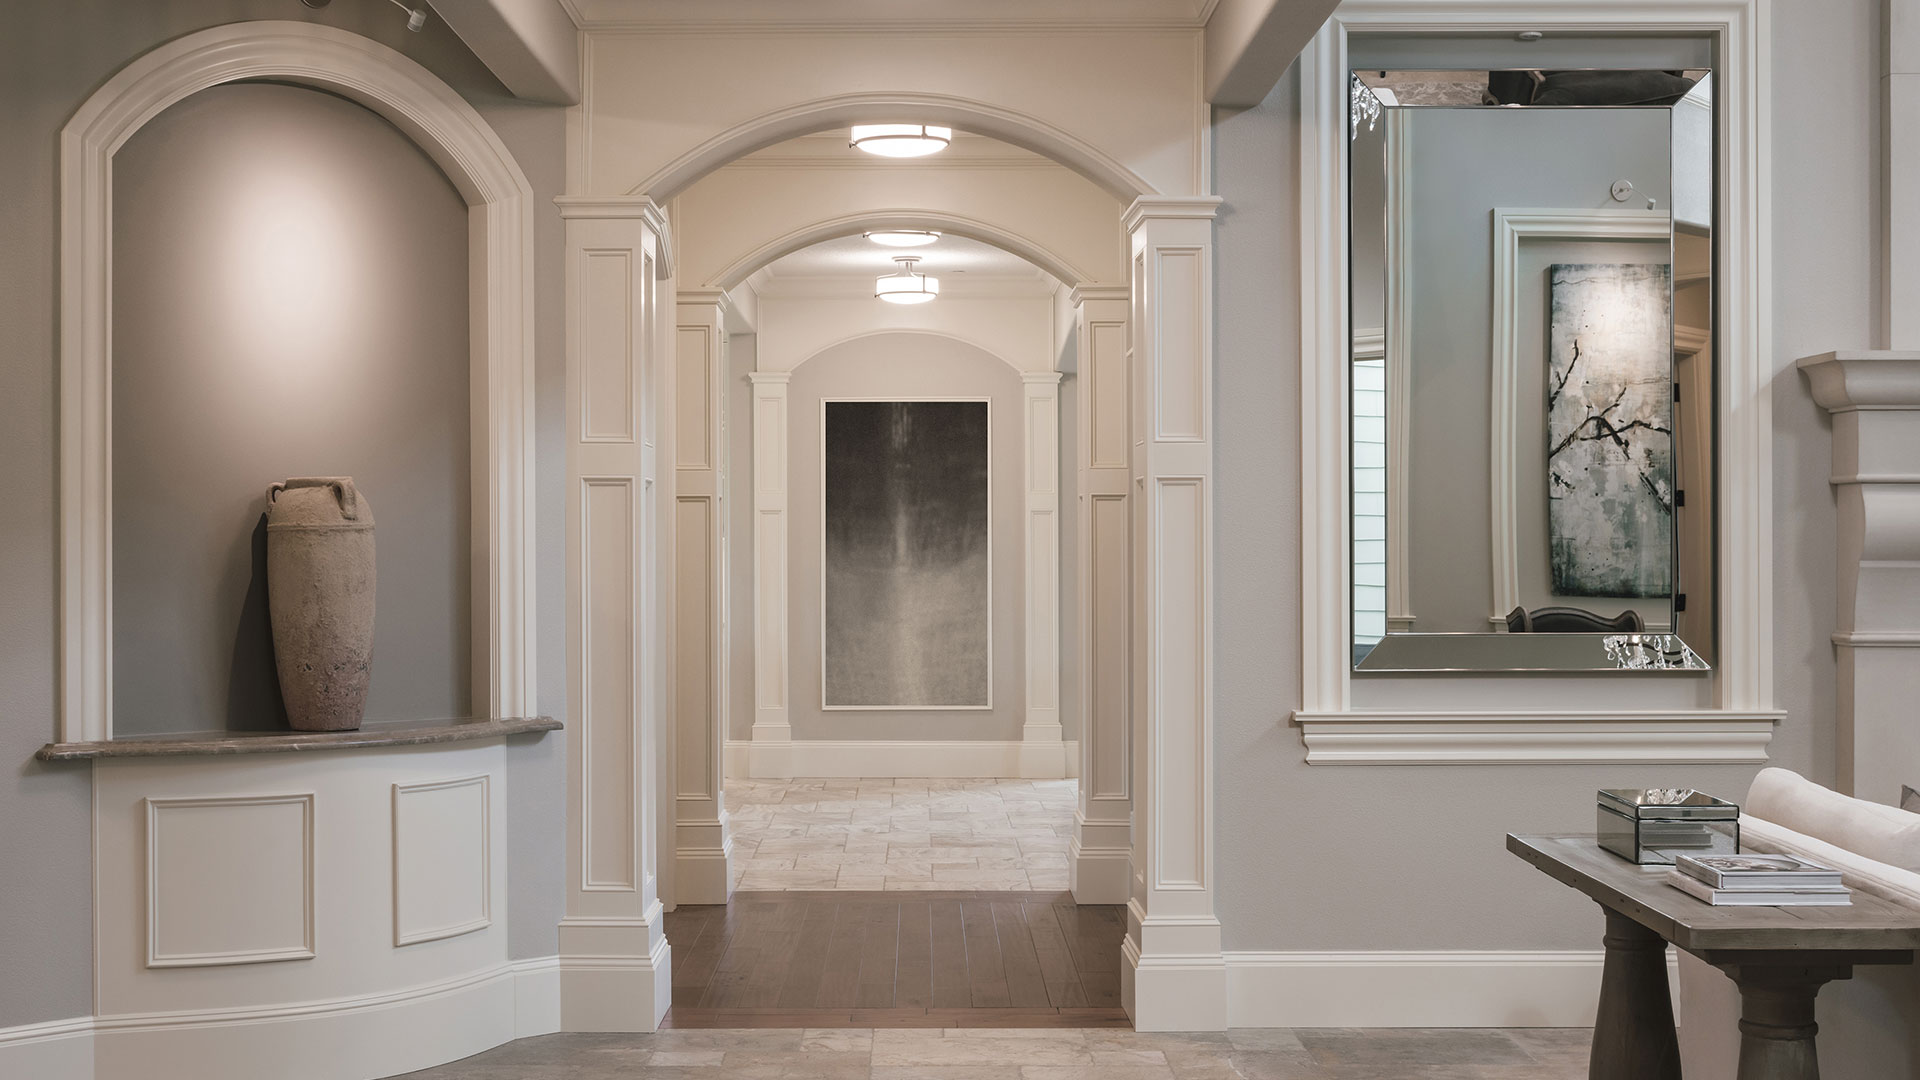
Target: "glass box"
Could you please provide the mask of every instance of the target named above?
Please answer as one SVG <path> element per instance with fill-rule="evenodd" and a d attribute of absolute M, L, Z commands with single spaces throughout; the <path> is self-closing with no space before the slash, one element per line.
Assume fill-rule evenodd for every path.
<path fill-rule="evenodd" d="M 1607 789 L 1598 791 L 1597 816 L 1597 838 L 1600 846 L 1634 863 L 1645 865 L 1673 864 L 1677 855 L 1737 854 L 1739 850 L 1739 806 L 1693 789 Z"/>

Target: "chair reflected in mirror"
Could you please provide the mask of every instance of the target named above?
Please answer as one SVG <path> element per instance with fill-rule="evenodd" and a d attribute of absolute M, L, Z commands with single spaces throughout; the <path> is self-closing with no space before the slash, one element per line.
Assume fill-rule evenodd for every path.
<path fill-rule="evenodd" d="M 1522 606 L 1516 606 L 1506 617 L 1508 633 L 1639 633 L 1645 631 L 1644 620 L 1636 611 L 1630 609 L 1611 619 L 1583 609 L 1571 607 L 1544 607 L 1529 611 Z"/>

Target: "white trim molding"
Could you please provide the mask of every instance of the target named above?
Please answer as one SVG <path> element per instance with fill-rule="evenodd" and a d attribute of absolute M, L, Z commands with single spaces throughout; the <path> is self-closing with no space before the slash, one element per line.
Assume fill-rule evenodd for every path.
<path fill-rule="evenodd" d="M 61 134 L 60 574 L 61 648 L 60 739 L 68 742 L 112 738 L 112 202 L 113 155 L 142 125 L 173 104 L 212 85 L 267 78 L 311 86 L 344 96 L 383 116 L 436 161 L 470 206 L 470 275 L 475 306 L 471 338 L 475 596 L 487 624 L 474 635 L 476 704 L 498 717 L 535 714 L 533 545 L 533 214 L 531 186 L 505 146 L 471 105 L 420 65 L 385 46 L 342 30 L 297 21 L 231 23 L 169 41 L 122 68 L 78 109 Z"/>
<path fill-rule="evenodd" d="M 1076 287 L 1069 293 L 1077 326 L 1077 554 L 1081 716 L 1074 829 L 1068 847 L 1069 887 L 1079 904 L 1125 904 L 1131 896 L 1132 761 L 1131 754 L 1132 517 L 1129 298 L 1129 289 Z"/>
<path fill-rule="evenodd" d="M 1453 7 L 1409 0 L 1346 0 L 1300 57 L 1301 413 L 1301 611 L 1303 732 L 1346 717 L 1365 724 L 1368 713 L 1355 711 L 1351 648 L 1348 467 L 1347 132 L 1349 36 L 1358 35 L 1506 36 L 1525 30 L 1710 38 L 1715 52 L 1718 229 L 1715 292 L 1720 484 L 1716 509 L 1719 521 L 1718 644 L 1710 710 L 1679 706 L 1688 723 L 1712 726 L 1773 718 L 1771 284 L 1767 6 L 1764 0 L 1676 0 L 1667 3 L 1534 0 L 1487 0 Z M 1486 707 L 1435 715 L 1436 723 L 1497 725 L 1505 683 L 1492 677 L 1453 680 L 1484 698 Z M 1542 710 L 1536 721 L 1580 727 L 1597 722 L 1590 713 Z"/>
<path fill-rule="evenodd" d="M 1914 783 L 1913 764 L 1920 756 L 1920 734 L 1912 720 L 1912 704 L 1920 695 L 1920 449 L 1920 351 L 1829 352 L 1798 361 L 1816 403 L 1831 414 L 1833 451 L 1830 476 L 1837 504 L 1837 629 L 1833 637 L 1838 668 L 1837 755 L 1838 787 L 1860 798 L 1893 805 L 1903 785 Z"/>
<path fill-rule="evenodd" d="M 1492 592 L 1489 622 L 1496 627 L 1505 627 L 1507 614 L 1521 602 L 1517 497 L 1519 491 L 1517 414 L 1522 349 L 1517 330 L 1521 308 L 1520 249 L 1523 242 L 1555 240 L 1670 240 L 1672 219 L 1667 211 L 1619 209 L 1525 209 L 1496 207 L 1492 212 L 1492 386 L 1491 409 L 1491 526 Z"/>
<path fill-rule="evenodd" d="M 45 1080 L 255 1080 L 266 1075 L 281 1080 L 331 1080 L 344 1075 L 382 1076 L 428 1068 L 477 1053 L 507 1041 L 559 1031 L 559 958 L 545 957 L 509 962 L 394 991 L 315 1000 L 295 1004 L 88 1016 L 0 1030 L 0 1075 Z M 329 1047 L 328 1053 L 288 1054 L 289 1045 Z"/>
<path fill-rule="evenodd" d="M 315 956 L 315 792 L 277 795 L 145 798 L 146 968 L 198 968 L 311 959 Z M 168 912 L 184 910 L 180 931 L 188 935 L 228 932 L 253 938 L 271 930 L 276 921 L 282 931 L 293 930 L 292 939 L 184 952 L 163 951 L 170 934 Z M 238 905 L 248 909 L 243 926 L 208 926 L 201 911 L 209 899 L 233 901 L 234 884 L 256 891 Z M 263 829 L 270 821 L 243 822 L 236 819 L 251 808 L 296 806 L 299 824 L 292 835 L 281 834 L 264 843 Z M 298 882 L 274 881 L 261 864 L 262 848 L 286 847 L 289 841 L 298 841 Z M 166 841 L 162 820 L 173 814 L 199 820 L 198 828 L 184 820 L 178 837 Z M 232 865 L 221 866 L 225 873 L 208 872 L 221 858 L 253 863 L 253 873 L 236 873 Z M 169 849 L 193 871 L 180 879 L 169 873 Z M 216 810 L 228 822 L 226 835 L 210 824 Z M 228 895 L 216 898 L 184 889 L 216 889 Z M 233 841 L 241 835 L 251 843 L 239 850 Z M 299 906 L 296 912 L 285 910 L 290 900 Z"/>
<path fill-rule="evenodd" d="M 566 360 L 568 700 L 574 731 L 569 740 L 568 874 L 565 916 L 559 926 L 563 1023 L 566 1030 L 654 1031 L 670 1005 L 670 952 L 664 934 L 660 896 L 661 815 L 671 812 L 670 733 L 663 731 L 666 664 L 671 655 L 660 616 L 662 485 L 660 481 L 662 382 L 675 343 L 670 281 L 664 280 L 662 214 L 645 198 L 594 203 L 564 202 L 567 313 Z"/>
<path fill-rule="evenodd" d="M 1215 899 L 1218 877 L 1214 854 L 1214 443 L 1213 238 L 1218 196 L 1189 198 L 1140 197 L 1123 218 L 1129 239 L 1132 308 L 1130 369 L 1132 522 L 1131 627 L 1135 636 L 1131 715 L 1136 737 L 1131 761 L 1135 824 L 1130 836 L 1132 877 L 1121 971 L 1121 999 L 1137 1030 L 1220 1031 L 1225 1025 L 1227 991 Z"/>
<path fill-rule="evenodd" d="M 1354 951 L 1234 952 L 1225 953 L 1229 1001 L 1226 1022 L 1230 1027 L 1591 1027 L 1598 998 L 1604 953 L 1597 951 L 1449 951 L 1415 952 Z M 1677 950 L 1667 958 L 1670 984 L 1677 979 Z"/>
<path fill-rule="evenodd" d="M 752 446 L 750 479 L 753 495 L 753 603 L 754 711 L 751 732 L 754 743 L 770 744 L 768 750 L 756 753 L 755 766 L 767 768 L 769 777 L 791 776 L 792 763 L 778 746 L 791 742 L 789 589 L 790 575 L 788 496 L 789 422 L 789 387 L 791 372 L 754 372 L 748 374 L 752 389 Z"/>
<path fill-rule="evenodd" d="M 1063 770 L 1061 762 L 1047 760 L 1035 765 L 1029 744 L 1019 740 L 977 741 L 904 741 L 800 740 L 775 745 L 749 740 L 729 740 L 726 744 L 726 776 L 740 778 L 1003 778 L 1058 779 L 1075 774 L 1071 766 Z M 1078 758 L 1078 744 L 1070 741 L 1060 744 L 1061 756 L 1070 763 Z"/>
<path fill-rule="evenodd" d="M 1020 775 L 1065 775 L 1061 716 L 1061 562 L 1059 506 L 1059 371 L 1023 373 L 1020 427 L 1023 445 L 1022 472 L 1023 514 L 1024 714 L 1023 738 L 1028 759 Z"/>
<path fill-rule="evenodd" d="M 1735 716 L 1719 710 L 1631 711 L 1575 713 L 1556 710 L 1485 712 L 1471 716 L 1441 712 L 1346 711 L 1331 713 L 1295 712 L 1310 764 L 1359 765 L 1572 764 L 1765 764 L 1771 736 L 1783 713 Z"/>
<path fill-rule="evenodd" d="M 732 303 L 724 291 L 678 289 L 674 353 L 665 370 L 673 469 L 672 520 L 663 540 L 671 546 L 672 575 L 663 585 L 671 610 L 671 723 L 674 759 L 674 795 L 672 903 L 724 904 L 729 893 L 732 841 L 723 788 L 723 745 L 729 716 L 728 575 L 729 529 L 726 510 L 729 488 L 726 396 L 729 344 L 726 322 Z"/>

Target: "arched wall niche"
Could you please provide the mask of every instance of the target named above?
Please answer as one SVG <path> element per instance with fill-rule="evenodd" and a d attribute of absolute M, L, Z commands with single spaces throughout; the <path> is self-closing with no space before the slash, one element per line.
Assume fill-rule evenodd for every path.
<path fill-rule="evenodd" d="M 269 79 L 335 92 L 384 117 L 435 160 L 471 208 L 469 269 L 476 306 L 471 337 L 475 611 L 476 688 L 475 703 L 499 717 L 534 714 L 533 540 L 532 188 L 508 150 L 473 107 L 423 67 L 385 46 L 342 30 L 307 23 L 264 21 L 225 25 L 183 37 L 150 51 L 123 68 L 80 107 L 61 134 L 61 739 L 72 743 L 112 738 L 111 390 L 112 162 L 117 149 L 153 116 L 202 89 L 228 82 Z"/>

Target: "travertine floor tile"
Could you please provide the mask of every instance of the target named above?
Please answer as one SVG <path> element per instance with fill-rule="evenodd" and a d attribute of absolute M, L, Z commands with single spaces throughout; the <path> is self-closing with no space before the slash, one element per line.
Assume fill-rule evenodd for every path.
<path fill-rule="evenodd" d="M 407 1075 L 405 1080 L 853 1080 L 1575 1080 L 1585 1075 L 1583 1048 L 1591 1036 L 1586 1030 L 1521 1029 L 1501 1030 L 1438 1029 L 1238 1030 L 1227 1033 L 1138 1033 L 1122 1030 L 932 1028 L 848 1028 L 812 1029 L 674 1029 L 651 1034 L 563 1034 L 520 1040 L 458 1062 Z"/>
<path fill-rule="evenodd" d="M 942 887 L 1002 891 L 1059 891 L 1067 889 L 1066 855 L 1076 798 L 1076 781 L 985 780 L 903 778 L 848 780 L 728 780 L 725 795 L 732 823 L 732 886 L 745 891 L 835 891 L 934 890 Z"/>

